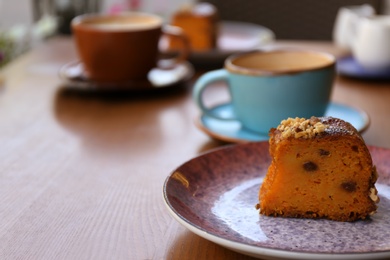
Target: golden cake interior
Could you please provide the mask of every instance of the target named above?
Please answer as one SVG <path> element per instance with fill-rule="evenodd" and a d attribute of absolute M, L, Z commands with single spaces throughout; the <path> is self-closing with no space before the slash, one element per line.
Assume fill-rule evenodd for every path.
<path fill-rule="evenodd" d="M 284 120 L 277 128 L 270 131 L 270 153 L 272 161 L 259 192 L 259 202 L 260 213 L 265 215 L 291 217 L 312 218 L 323 218 L 341 221 L 353 221 L 359 219 L 364 219 L 375 212 L 379 200 L 375 186 L 377 175 L 368 149 L 360 135 L 352 125 L 339 119 L 329 117 L 313 118 L 309 119 L 297 118 Z"/>

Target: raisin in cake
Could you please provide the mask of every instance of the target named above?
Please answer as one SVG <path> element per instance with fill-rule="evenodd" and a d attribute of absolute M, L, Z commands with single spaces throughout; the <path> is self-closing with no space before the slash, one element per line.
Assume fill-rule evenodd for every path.
<path fill-rule="evenodd" d="M 377 208 L 376 204 L 379 200 L 375 186 L 377 175 L 370 153 L 361 136 L 352 125 L 340 119 L 329 117 L 313 117 L 309 119 L 299 118 L 283 120 L 279 126 L 270 130 L 269 149 L 272 161 L 259 192 L 259 201 L 260 214 L 271 216 L 307 218 L 322 218 L 339 221 L 353 221 L 366 218 L 375 213 Z"/>

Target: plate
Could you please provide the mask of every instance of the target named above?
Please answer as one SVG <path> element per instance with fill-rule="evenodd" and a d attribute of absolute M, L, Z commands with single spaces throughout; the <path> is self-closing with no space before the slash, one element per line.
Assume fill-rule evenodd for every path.
<path fill-rule="evenodd" d="M 220 32 L 217 41 L 217 48 L 209 51 L 199 52 L 194 52 L 190 53 L 189 61 L 196 65 L 200 65 L 212 63 L 223 64 L 224 60 L 233 53 L 252 50 L 268 44 L 274 41 L 275 35 L 273 31 L 263 26 L 255 24 L 243 22 L 226 21 L 222 21 L 219 28 Z"/>
<path fill-rule="evenodd" d="M 199 236 L 237 252 L 262 259 L 390 259 L 390 241 L 389 237 L 390 223 L 390 165 L 387 160 L 390 156 L 390 150 L 371 146 L 369 148 L 378 172 L 379 176 L 376 186 L 380 200 L 377 211 L 370 219 L 351 222 L 342 222 L 323 220 L 267 217 L 259 214 L 255 207 L 258 199 L 258 191 L 270 163 L 270 158 L 268 152 L 268 142 L 248 142 L 250 143 L 230 145 L 196 157 L 175 169 L 166 180 L 163 187 L 163 193 L 165 204 L 170 214 L 182 225 Z"/>
<path fill-rule="evenodd" d="M 65 86 L 83 89 L 106 91 L 118 91 L 122 90 L 131 91 L 145 91 L 156 90 L 174 87 L 186 82 L 191 79 L 194 74 L 194 68 L 190 63 L 186 62 L 181 63 L 169 69 L 163 69 L 155 68 L 150 71 L 146 79 L 142 80 L 125 81 L 117 82 L 102 82 L 90 80 L 85 73 L 82 63 L 79 61 L 73 61 L 63 66 L 59 72 L 59 76 Z"/>
<path fill-rule="evenodd" d="M 349 56 L 338 59 L 336 66 L 337 72 L 341 75 L 342 75 L 350 77 L 362 79 L 377 80 L 389 80 L 390 78 L 390 69 L 376 70 L 368 70 L 360 65 L 352 56 Z"/>
<path fill-rule="evenodd" d="M 201 115 L 195 122 L 199 129 L 215 139 L 227 142 L 238 143 L 243 142 L 268 140 L 268 134 L 257 133 L 253 131 L 244 128 L 239 121 L 218 119 L 205 115 Z M 351 123 L 361 134 L 368 128 L 370 122 L 368 114 L 362 110 L 361 110 L 337 103 L 330 103 L 330 104 L 324 116 L 331 116 L 339 118 Z M 233 109 L 230 103 L 219 105 L 214 107 L 212 112 L 221 116 L 228 115 L 233 113 Z"/>

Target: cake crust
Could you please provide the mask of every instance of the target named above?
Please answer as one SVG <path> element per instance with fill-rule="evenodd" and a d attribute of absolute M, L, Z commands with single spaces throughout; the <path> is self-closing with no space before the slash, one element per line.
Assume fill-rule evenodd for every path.
<path fill-rule="evenodd" d="M 259 192 L 259 202 L 258 206 L 261 214 L 272 216 L 307 218 L 322 218 L 340 221 L 353 221 L 366 218 L 375 213 L 379 199 L 375 185 L 377 178 L 377 173 L 368 149 L 358 131 L 349 123 L 337 118 L 329 117 L 313 117 L 309 119 L 298 118 L 283 120 L 279 126 L 270 130 L 270 153 L 272 161 Z"/>

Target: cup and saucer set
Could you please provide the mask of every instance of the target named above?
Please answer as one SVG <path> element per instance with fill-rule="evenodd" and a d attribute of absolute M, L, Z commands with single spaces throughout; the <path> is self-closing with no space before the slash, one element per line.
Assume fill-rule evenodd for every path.
<path fill-rule="evenodd" d="M 59 75 L 65 86 L 86 89 L 104 91 L 115 91 L 124 90 L 137 91 L 162 89 L 177 86 L 189 80 L 195 74 L 192 66 L 187 60 L 189 46 L 183 33 L 176 28 L 164 25 L 161 17 L 152 14 L 136 12 L 117 15 L 91 14 L 81 15 L 73 19 L 71 23 L 75 44 L 80 60 L 66 64 L 59 70 Z M 158 46 L 160 39 L 164 34 L 178 39 L 182 42 L 181 48 L 172 58 L 160 59 L 161 53 Z"/>
<path fill-rule="evenodd" d="M 274 39 L 274 33 L 267 28 L 247 23 L 222 21 L 216 48 L 208 51 L 200 52 L 192 51 L 182 32 L 173 26 L 163 24 L 162 18 L 153 14 L 138 12 L 132 12 L 113 16 L 101 14 L 82 15 L 73 19 L 71 24 L 76 46 L 80 59 L 64 65 L 59 72 L 59 76 L 65 86 L 74 88 L 98 91 L 114 91 L 123 90 L 130 91 L 159 90 L 182 86 L 194 76 L 194 64 L 222 63 L 227 56 L 235 52 L 251 49 L 267 44 Z M 173 53 L 169 51 L 162 51 L 167 49 L 167 41 L 169 37 L 179 39 L 180 45 L 178 50 Z M 160 59 L 159 56 L 174 57 L 167 59 Z"/>
<path fill-rule="evenodd" d="M 333 39 L 335 44 L 345 50 L 349 54 L 337 60 L 337 71 L 340 75 L 347 76 L 352 78 L 370 80 L 390 80 L 390 15 L 380 15 L 376 14 L 375 10 L 371 5 L 365 4 L 364 5 L 348 6 L 340 8 L 337 14 L 333 30 Z"/>
<path fill-rule="evenodd" d="M 290 117 L 300 117 L 309 118 L 313 116 L 330 116 L 342 119 L 350 123 L 361 133 L 369 127 L 369 116 L 362 110 L 330 101 L 330 95 L 334 83 L 336 60 L 334 56 L 322 52 L 285 50 L 280 49 L 269 51 L 254 51 L 230 56 L 226 61 L 224 68 L 208 72 L 200 77 L 193 88 L 193 99 L 202 114 L 196 119 L 196 125 L 204 132 L 212 138 L 226 142 L 239 143 L 243 142 L 268 140 L 268 133 L 270 129 L 279 125 L 281 121 Z M 210 107 L 206 105 L 204 91 L 214 86 L 216 81 L 226 82 L 231 102 Z"/>

